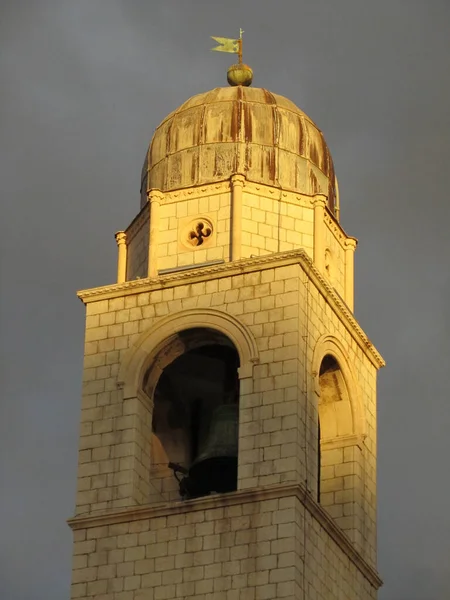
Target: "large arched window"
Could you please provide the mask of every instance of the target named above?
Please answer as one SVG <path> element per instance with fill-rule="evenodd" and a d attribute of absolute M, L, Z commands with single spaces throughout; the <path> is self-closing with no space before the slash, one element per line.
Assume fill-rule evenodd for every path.
<path fill-rule="evenodd" d="M 194 449 L 186 423 L 178 431 L 176 451 L 171 447 L 169 421 L 176 426 L 181 419 L 175 411 L 168 412 L 168 402 L 163 396 L 169 394 L 170 382 L 162 385 L 155 394 L 164 372 L 169 373 L 168 367 L 184 354 L 192 353 L 195 363 L 204 365 L 203 380 L 207 381 L 210 359 L 228 362 L 223 349 L 221 357 L 205 356 L 207 349 L 215 346 L 230 349 L 235 357 L 232 361 L 239 376 L 240 408 L 252 394 L 253 367 L 258 358 L 258 350 L 255 338 L 250 330 L 232 315 L 212 308 L 196 308 L 182 310 L 157 320 L 137 337 L 122 358 L 117 379 L 123 413 L 126 417 L 127 430 L 120 434 L 122 465 L 117 492 L 117 506 L 141 505 L 180 499 L 180 491 L 173 470 L 168 469 L 168 462 L 175 462 L 190 470 Z M 236 438 L 236 420 L 225 418 L 223 413 L 214 422 L 220 426 L 215 428 L 216 436 L 229 439 L 230 435 L 224 436 L 221 432 L 230 425 Z M 247 464 L 239 455 L 239 487 L 248 477 Z M 235 409 L 223 409 L 228 418 Z M 239 428 L 241 437 L 245 439 L 248 433 Z M 164 421 L 168 426 L 169 431 L 162 432 Z M 181 479 L 183 473 L 175 473 Z M 165 409 L 158 405 L 166 403 Z M 194 377 L 189 385 L 194 386 Z"/>
<path fill-rule="evenodd" d="M 143 389 L 153 402 L 151 468 L 152 501 L 169 500 L 202 496 L 217 492 L 227 492 L 237 489 L 239 382 L 238 376 L 239 358 L 236 349 L 229 339 L 222 334 L 207 329 L 195 328 L 177 333 L 160 352 L 145 374 Z"/>

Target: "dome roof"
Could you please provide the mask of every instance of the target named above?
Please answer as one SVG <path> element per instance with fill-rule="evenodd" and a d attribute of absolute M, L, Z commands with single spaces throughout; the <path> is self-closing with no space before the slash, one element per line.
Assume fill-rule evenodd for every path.
<path fill-rule="evenodd" d="M 167 191 L 226 180 L 233 174 L 240 173 L 251 181 L 305 194 L 323 193 L 327 195 L 330 210 L 335 213 L 336 183 L 332 159 L 322 133 L 309 117 L 287 98 L 259 88 L 237 86 L 215 89 L 192 97 L 164 119 L 155 132 L 145 160 L 142 173 L 141 206 L 147 202 L 146 190 L 155 188 Z"/>

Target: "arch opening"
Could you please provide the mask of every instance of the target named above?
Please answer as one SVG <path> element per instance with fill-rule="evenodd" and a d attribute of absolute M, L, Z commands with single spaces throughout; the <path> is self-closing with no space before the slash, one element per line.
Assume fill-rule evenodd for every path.
<path fill-rule="evenodd" d="M 175 333 L 160 351 L 144 375 L 142 388 L 153 401 L 151 478 L 153 487 L 157 489 L 161 499 L 167 500 L 205 496 L 215 492 L 221 493 L 237 490 L 237 482 L 239 386 L 238 370 L 240 362 L 236 347 L 224 334 L 208 329 L 196 328 Z"/>
<path fill-rule="evenodd" d="M 328 506 L 332 505 L 336 499 L 334 493 L 341 482 L 339 477 L 336 478 L 336 470 L 335 466 L 337 462 L 334 444 L 354 433 L 352 406 L 344 377 L 340 366 L 336 358 L 330 354 L 326 354 L 322 360 L 319 371 L 318 433 L 318 457 L 317 498 L 318 502 Z"/>
<path fill-rule="evenodd" d="M 362 506 L 361 491 L 362 454 L 357 444 L 356 430 L 358 426 L 358 419 L 354 417 L 354 404 L 356 400 L 349 390 L 346 379 L 337 358 L 331 353 L 326 353 L 321 362 L 318 377 L 319 396 L 318 409 L 318 459 L 317 500 L 338 525 L 349 537 L 352 542 L 360 543 L 361 522 L 359 518 Z"/>
<path fill-rule="evenodd" d="M 335 357 L 328 353 L 323 359 L 320 366 L 319 377 L 320 400 L 319 401 L 319 416 L 321 437 L 320 438 L 321 442 L 329 441 L 342 436 L 351 435 L 354 431 L 353 422 L 352 405 L 345 380 L 340 366 Z"/>

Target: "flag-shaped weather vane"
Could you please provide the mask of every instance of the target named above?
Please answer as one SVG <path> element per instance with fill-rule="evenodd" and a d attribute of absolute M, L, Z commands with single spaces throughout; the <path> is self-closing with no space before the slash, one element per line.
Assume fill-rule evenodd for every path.
<path fill-rule="evenodd" d="M 212 51 L 231 53 L 238 55 L 238 64 L 235 64 L 229 67 L 227 74 L 228 83 L 232 86 L 236 86 L 240 85 L 247 86 L 251 85 L 253 77 L 253 70 L 242 62 L 242 36 L 244 32 L 241 28 L 240 31 L 240 35 L 238 39 L 211 36 L 212 39 L 220 45 L 212 48 Z"/>
<path fill-rule="evenodd" d="M 240 35 L 239 39 L 235 39 L 211 36 L 213 40 L 217 42 L 220 45 L 211 49 L 214 51 L 238 54 L 239 64 L 242 64 L 242 36 L 244 32 L 241 28 L 240 31 Z"/>

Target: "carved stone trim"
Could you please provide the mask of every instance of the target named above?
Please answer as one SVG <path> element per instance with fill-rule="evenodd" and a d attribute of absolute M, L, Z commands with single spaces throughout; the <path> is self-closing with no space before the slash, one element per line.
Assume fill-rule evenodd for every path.
<path fill-rule="evenodd" d="M 228 179 L 221 182 L 208 185 L 204 185 L 196 187 L 192 187 L 171 191 L 165 193 L 165 203 L 168 204 L 182 200 L 188 199 L 199 198 L 207 196 L 211 196 L 223 193 L 230 192 L 230 180 Z"/>
<path fill-rule="evenodd" d="M 355 566 L 376 590 L 382 585 L 382 581 L 377 572 L 357 551 L 345 533 L 335 524 L 333 520 L 305 489 L 301 484 L 291 484 L 289 485 L 279 485 L 234 492 L 227 494 L 220 494 L 187 501 L 177 501 L 115 510 L 71 518 L 67 521 L 72 530 L 82 529 L 135 521 L 143 519 L 188 513 L 261 501 L 291 497 L 297 498 Z"/>
<path fill-rule="evenodd" d="M 211 246 L 215 240 L 215 227 L 213 221 L 209 216 L 200 215 L 193 218 L 184 219 L 180 224 L 180 236 L 179 240 L 183 250 L 187 249 L 192 250 L 198 248 L 204 249 L 203 248 Z"/>
<path fill-rule="evenodd" d="M 251 363 L 250 373 L 253 365 L 258 361 L 258 349 L 256 341 L 250 330 L 235 317 L 217 309 L 209 308 L 193 308 L 170 314 L 153 323 L 152 327 L 140 335 L 126 353 L 120 367 L 117 378 L 118 382 L 123 383 L 124 398 L 132 397 L 139 387 L 145 372 L 156 355 L 173 335 L 182 331 L 194 328 L 209 328 L 220 332 L 232 341 L 240 357 L 242 368 Z"/>
<path fill-rule="evenodd" d="M 356 239 L 354 238 L 350 238 L 345 232 L 341 225 L 325 210 L 324 221 L 330 231 L 342 248 L 345 249 L 347 239 Z"/>
<path fill-rule="evenodd" d="M 278 198 L 287 203 L 308 207 L 312 207 L 313 197 L 306 194 L 300 194 L 294 191 L 284 190 L 280 188 L 258 183 L 245 179 L 245 185 L 246 191 L 265 198 Z M 230 192 L 230 179 L 226 179 L 221 182 L 217 182 L 212 184 L 186 188 L 165 192 L 164 197 L 164 204 L 168 204 L 187 199 L 209 196 Z M 238 173 L 231 177 L 241 176 Z"/>
<path fill-rule="evenodd" d="M 246 180 L 246 192 L 266 198 L 278 199 L 278 200 L 288 204 L 292 204 L 312 209 L 314 197 L 304 194 L 300 194 L 297 192 L 289 191 L 279 188 L 273 187 L 258 183 Z"/>
<path fill-rule="evenodd" d="M 259 270 L 295 264 L 299 264 L 305 273 L 316 286 L 318 290 L 326 299 L 332 309 L 338 313 L 347 329 L 375 367 L 380 368 L 385 366 L 385 361 L 368 338 L 345 303 L 338 294 L 319 272 L 305 250 L 300 249 L 287 252 L 276 253 L 207 267 L 172 273 L 155 278 L 148 278 L 79 291 L 77 295 L 85 303 L 113 298 L 165 288 L 170 286 L 191 284 L 211 279 L 211 277 L 227 277 Z"/>

